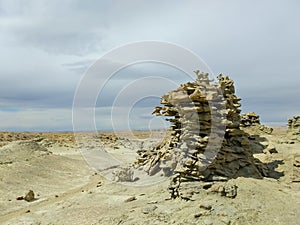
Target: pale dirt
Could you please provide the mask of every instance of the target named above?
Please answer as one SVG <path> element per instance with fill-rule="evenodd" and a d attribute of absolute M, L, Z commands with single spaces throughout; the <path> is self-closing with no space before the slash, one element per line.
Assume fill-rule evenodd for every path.
<path fill-rule="evenodd" d="M 279 152 L 275 154 L 257 154 L 256 157 L 265 162 L 283 161 L 275 170 L 285 174 L 278 179 L 267 178 L 259 179 L 240 177 L 229 182 L 238 186 L 238 193 L 236 198 L 232 199 L 221 196 L 208 190 L 203 189 L 192 197 L 194 201 L 187 201 L 178 199 L 170 200 L 168 190 L 169 180 L 146 186 L 135 186 L 113 182 L 91 169 L 82 157 L 80 152 L 76 147 L 72 134 L 39 134 L 29 135 L 5 133 L 2 137 L 0 152 L 0 224 L 33 224 L 49 225 L 54 224 L 94 224 L 107 225 L 122 224 L 126 225 L 137 224 L 262 224 L 299 224 L 300 218 L 300 184 L 299 167 L 294 165 L 298 157 L 300 160 L 300 144 L 282 144 L 280 141 L 285 134 L 284 129 L 274 130 L 274 135 L 266 135 Z M 101 134 L 107 152 L 124 161 L 130 162 L 135 157 L 136 145 L 128 143 L 122 146 L 111 134 Z M 86 134 L 82 134 L 89 148 L 96 150 L 99 146 L 99 139 Z M 20 196 L 24 196 L 30 190 L 34 191 L 36 199 L 31 202 L 15 199 Z M 26 144 L 12 142 L 19 139 L 36 139 Z M 35 142 L 38 142 L 47 148 L 38 147 Z M 145 133 L 141 132 L 141 137 L 146 138 Z M 41 137 L 49 141 L 37 139 Z M 136 200 L 129 201 L 132 196 Z"/>

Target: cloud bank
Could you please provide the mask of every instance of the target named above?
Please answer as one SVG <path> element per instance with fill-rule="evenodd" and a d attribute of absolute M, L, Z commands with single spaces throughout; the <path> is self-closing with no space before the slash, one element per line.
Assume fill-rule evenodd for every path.
<path fill-rule="evenodd" d="M 36 130 L 51 131 L 72 129 L 72 101 L 77 86 L 85 72 L 97 59 L 110 50 L 130 42 L 146 40 L 154 40 L 171 42 L 190 49 L 202 58 L 216 74 L 221 72 L 235 80 L 238 94 L 242 99 L 242 111 L 254 111 L 260 115 L 263 123 L 285 125 L 288 117 L 299 114 L 300 108 L 298 97 L 300 93 L 299 85 L 300 81 L 300 44 L 300 32 L 298 22 L 300 18 L 298 11 L 300 4 L 297 0 L 279 1 L 280 0 L 247 1 L 232 0 L 226 1 L 133 1 L 83 1 L 77 0 L 55 1 L 33 0 L 29 1 L 13 0 L 0 0 L 0 130 L 21 130 L 32 131 Z M 96 119 L 99 129 L 111 129 L 111 106 L 121 89 L 138 78 L 150 76 L 160 76 L 178 83 L 188 81 L 184 74 L 170 67 L 159 65 L 142 64 L 126 68 L 118 73 L 107 85 L 101 98 L 96 105 Z M 147 116 L 151 108 L 159 103 L 159 98 L 141 101 L 131 113 L 132 128 L 147 128 L 152 119 L 151 115 Z M 167 92 L 171 87 L 166 81 L 165 85 L 159 86 L 159 82 L 153 80 L 141 89 L 156 89 L 158 95 Z M 128 98 L 139 94 L 139 88 L 134 87 L 127 94 Z M 121 124 L 124 115 L 120 113 L 113 118 Z M 123 101 L 124 105 L 118 105 L 120 112 L 126 112 L 126 105 Z"/>

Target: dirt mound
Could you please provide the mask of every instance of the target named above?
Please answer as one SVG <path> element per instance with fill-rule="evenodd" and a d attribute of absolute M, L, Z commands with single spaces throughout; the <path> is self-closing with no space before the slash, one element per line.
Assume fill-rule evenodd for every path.
<path fill-rule="evenodd" d="M 72 132 L 48 133 L 32 132 L 24 132 L 26 133 L 18 132 L 0 132 L 0 147 L 8 144 L 14 141 L 18 141 L 22 140 L 25 141 L 34 140 L 44 147 L 76 147 L 76 143 Z"/>
<path fill-rule="evenodd" d="M 25 161 L 29 161 L 31 158 L 38 157 L 51 154 L 51 152 L 46 148 L 42 146 L 36 142 L 32 140 L 27 140 L 29 141 L 15 141 L 8 144 L 0 148 L 0 154 L 1 156 L 0 161 L 0 165 L 3 164 L 11 164 L 16 162 Z"/>

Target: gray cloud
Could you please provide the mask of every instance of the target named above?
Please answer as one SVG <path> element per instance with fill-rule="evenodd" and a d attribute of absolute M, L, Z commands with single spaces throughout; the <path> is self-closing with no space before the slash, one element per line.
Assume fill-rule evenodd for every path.
<path fill-rule="evenodd" d="M 278 0 L 248 1 L 231 0 L 227 1 L 164 1 L 81 1 L 74 0 L 58 1 L 42 1 L 0 0 L 0 109 L 0 113 L 5 113 L 5 129 L 26 129 L 26 123 L 18 128 L 20 121 L 14 119 L 15 114 L 28 119 L 30 113 L 49 122 L 31 120 L 27 125 L 47 129 L 63 128 L 70 129 L 71 125 L 70 119 L 66 119 L 67 123 L 58 120 L 54 123 L 46 119 L 51 117 L 50 110 L 58 118 L 70 118 L 70 110 L 77 85 L 87 68 L 96 60 L 111 49 L 130 42 L 145 40 L 157 40 L 173 42 L 190 49 L 203 58 L 216 74 L 221 72 L 232 77 L 236 81 L 237 93 L 242 99 L 243 111 L 256 111 L 264 122 L 285 124 L 288 117 L 299 113 L 300 107 L 298 103 L 300 77 L 299 46 L 300 33 L 298 22 L 300 18 L 298 11 L 300 4 L 297 0 L 282 1 Z M 130 82 L 142 77 L 153 75 L 164 77 L 179 83 L 188 81 L 179 71 L 159 66 L 142 65 L 124 69 L 117 74 L 106 86 L 102 100 L 97 106 L 110 107 L 120 91 Z M 110 127 L 109 122 L 103 118 L 109 118 L 110 112 L 106 107 L 101 121 L 105 129 Z M 134 112 L 143 114 L 136 121 L 137 126 L 147 119 L 146 112 L 142 113 L 137 110 Z M 153 89 L 159 95 L 168 91 L 171 86 Z M 139 92 L 129 88 L 127 93 L 128 99 Z M 156 83 L 152 80 L 144 89 L 157 87 Z M 101 78 L 96 73 L 95 82 L 101 82 Z M 157 103 L 151 100 L 151 108 Z M 137 107 L 142 109 L 145 105 L 141 104 Z M 18 112 L 9 112 L 14 108 Z M 122 107 L 127 106 L 124 101 Z"/>
<path fill-rule="evenodd" d="M 0 69 L 0 82 L 1 86 L 0 91 L 0 107 L 18 107 L 27 108 L 34 107 L 64 107 L 71 106 L 75 89 L 81 75 L 78 75 L 71 73 L 66 69 L 60 66 L 59 60 L 65 60 L 61 57 L 50 56 L 32 48 L 8 47 L 6 46 L 1 48 L 6 54 L 0 54 L 0 61 L 3 63 Z"/>
<path fill-rule="evenodd" d="M 15 43 L 17 45 L 30 46 L 55 54 L 77 55 L 82 56 L 92 52 L 101 51 L 99 44 L 105 35 L 103 30 L 106 30 L 106 13 L 105 9 L 100 10 L 100 14 L 96 14 L 96 10 L 91 6 L 84 10 L 84 7 L 81 8 L 77 1 L 49 1 L 34 1 L 11 1 L 15 3 L 9 3 L 9 1 L 2 1 L 2 4 L 8 8 L 7 11 L 11 15 L 7 20 L 2 23 L 2 29 L 13 37 L 17 37 Z M 15 12 L 19 10 L 19 14 Z"/>

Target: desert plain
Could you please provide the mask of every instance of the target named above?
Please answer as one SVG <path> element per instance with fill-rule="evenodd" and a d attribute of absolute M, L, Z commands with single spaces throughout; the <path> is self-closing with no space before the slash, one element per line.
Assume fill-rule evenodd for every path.
<path fill-rule="evenodd" d="M 265 137 L 263 144 L 268 149 L 276 149 L 276 151 L 264 151 L 253 154 L 263 162 L 274 167 L 274 171 L 278 173 L 278 177 L 257 179 L 249 177 L 238 177 L 222 183 L 234 184 L 238 189 L 235 198 L 223 196 L 212 189 L 216 182 L 204 183 L 196 187 L 191 199 L 187 200 L 177 198 L 172 200 L 168 191 L 169 179 L 164 179 L 158 182 L 147 185 L 132 185 L 128 182 L 118 182 L 89 166 L 82 155 L 81 146 L 77 144 L 73 133 L 22 133 L 0 132 L 0 224 L 29 224 L 33 225 L 68 224 L 99 224 L 103 225 L 120 224 L 243 224 L 299 224 L 300 204 L 300 142 L 287 142 L 287 127 L 273 127 L 274 131 L 270 134 L 261 132 L 259 137 Z M 142 147 L 150 147 L 156 144 L 155 138 L 150 138 L 151 131 L 136 131 L 133 135 L 137 138 L 129 140 L 119 138 L 113 132 L 85 133 L 78 134 L 85 143 L 87 148 L 94 150 L 104 146 L 106 152 L 121 160 L 130 162 L 136 158 L 138 146 Z M 34 193 L 34 198 L 29 201 L 23 199 L 31 189 Z M 250 128 L 246 131 L 251 134 L 257 132 L 256 128 Z"/>

